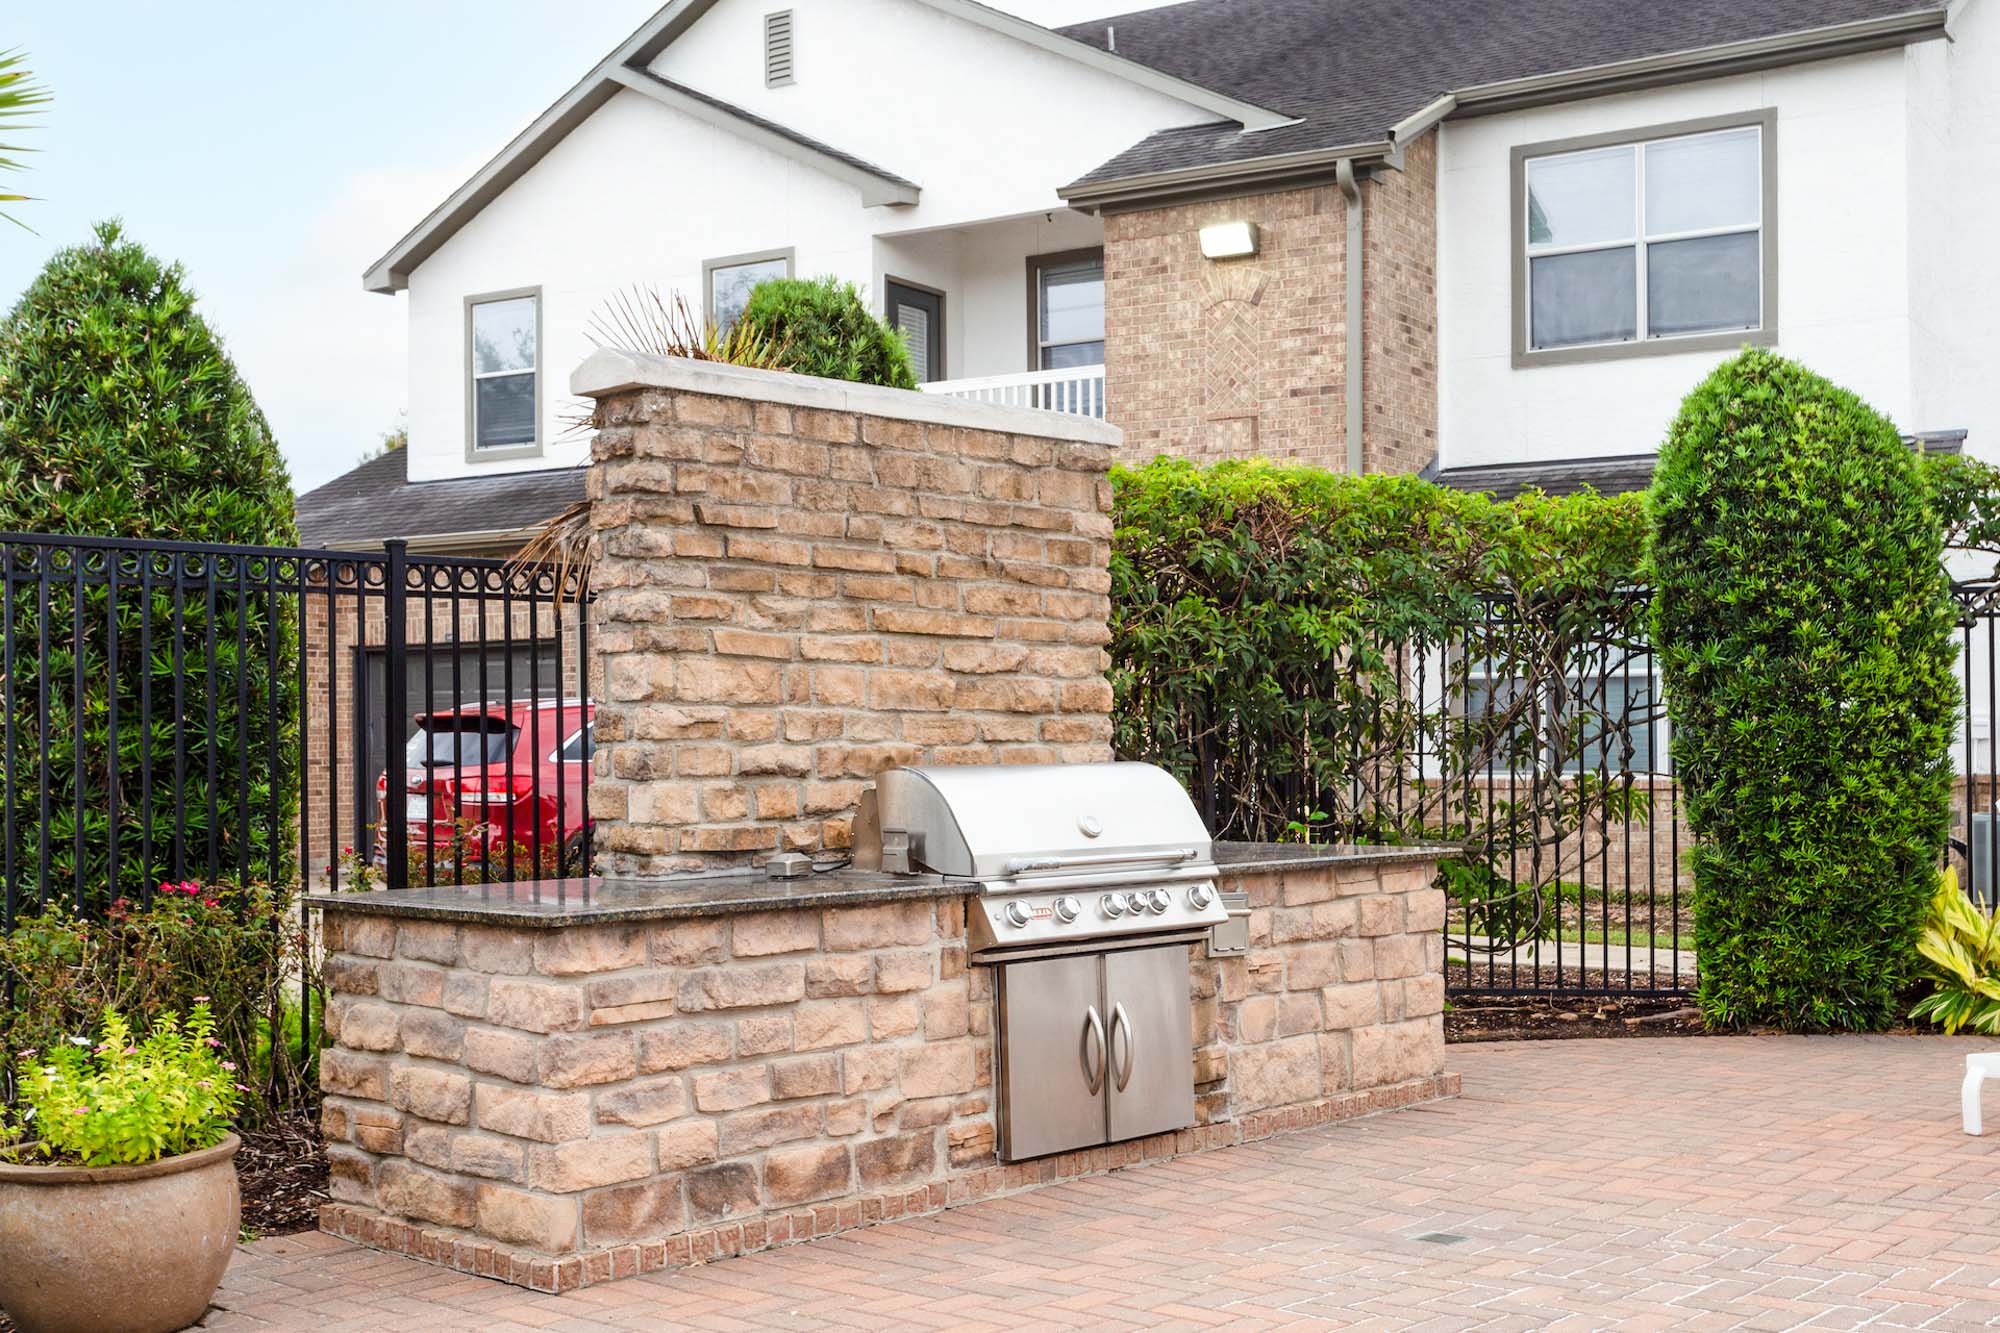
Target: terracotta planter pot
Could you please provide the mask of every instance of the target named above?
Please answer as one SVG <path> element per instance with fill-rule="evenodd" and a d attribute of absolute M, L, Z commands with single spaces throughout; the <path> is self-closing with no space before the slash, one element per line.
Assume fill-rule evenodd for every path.
<path fill-rule="evenodd" d="M 167 1333 L 200 1319 L 226 1268 L 239 1233 L 241 1201 L 232 1159 L 241 1142 L 233 1133 L 214 1147 L 141 1166 L 94 1168 L 0 1164 L 0 1305 L 23 1333 Z"/>

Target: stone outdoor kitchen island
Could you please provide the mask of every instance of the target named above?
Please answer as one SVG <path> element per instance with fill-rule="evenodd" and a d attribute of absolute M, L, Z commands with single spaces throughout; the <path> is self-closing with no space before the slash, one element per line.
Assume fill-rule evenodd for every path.
<path fill-rule="evenodd" d="M 573 387 L 601 404 L 591 488 L 596 552 L 592 646 L 603 655 L 592 805 L 600 879 L 323 896 L 330 1047 L 321 1058 L 332 1197 L 322 1227 L 364 1243 L 549 1291 L 790 1241 L 1452 1093 L 1441 1038 L 1443 905 L 1430 850 L 1216 845 L 1219 888 L 1245 896 L 1230 925 L 1186 944 L 1195 1118 L 1188 1129 L 1007 1163 L 996 1145 L 996 982 L 967 935 L 977 882 L 838 866 L 873 778 L 898 765 L 1083 764 L 1111 757 L 1106 661 L 1111 427 L 1087 420 L 723 366 L 599 353 L 578 372 Z M 761 866 L 780 851 L 807 852 L 828 869 L 796 879 L 769 879 Z"/>

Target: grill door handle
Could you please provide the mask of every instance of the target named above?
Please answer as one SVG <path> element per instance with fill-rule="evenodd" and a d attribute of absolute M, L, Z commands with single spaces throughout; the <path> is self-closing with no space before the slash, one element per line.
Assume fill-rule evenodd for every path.
<path fill-rule="evenodd" d="M 1110 1056 L 1113 1063 L 1117 1061 L 1117 1037 L 1122 1027 L 1125 1035 L 1125 1056 L 1122 1068 L 1118 1072 L 1115 1085 L 1118 1091 L 1123 1092 L 1131 1079 L 1135 1057 L 1135 1030 L 1122 1002 L 1114 1005 L 1113 1017 L 1111 1027 Z"/>
<path fill-rule="evenodd" d="M 1095 1096 L 1101 1091 L 1107 1069 L 1106 1037 L 1102 1020 L 1094 1005 L 1087 1007 L 1085 1023 L 1081 1035 L 1080 1056 L 1088 1092 Z"/>

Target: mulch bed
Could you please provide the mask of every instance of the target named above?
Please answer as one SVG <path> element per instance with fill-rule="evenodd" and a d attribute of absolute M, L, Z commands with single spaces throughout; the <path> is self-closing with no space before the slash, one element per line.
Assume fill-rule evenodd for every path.
<path fill-rule="evenodd" d="M 242 1197 L 242 1224 L 245 1231 L 259 1237 L 285 1235 L 317 1228 L 319 1205 L 326 1201 L 328 1172 L 317 1116 L 293 1114 L 257 1132 L 244 1131 L 236 1165 Z"/>
<path fill-rule="evenodd" d="M 1682 1036 L 1706 1034 L 1699 1012 L 1687 998 L 1604 995 L 1538 995 L 1506 996 L 1452 996 L 1443 1019 L 1447 1043 L 1515 1040 Z"/>

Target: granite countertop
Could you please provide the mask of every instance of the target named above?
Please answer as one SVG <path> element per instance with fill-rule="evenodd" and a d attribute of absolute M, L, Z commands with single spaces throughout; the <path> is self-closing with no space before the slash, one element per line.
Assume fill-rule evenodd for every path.
<path fill-rule="evenodd" d="M 759 868 L 716 874 L 625 880 L 595 877 L 309 895 L 312 906 L 372 915 L 552 928 L 583 924 L 671 920 L 789 909 L 842 907 L 951 897 L 977 891 L 977 881 L 928 874 L 900 875 L 840 868 L 790 880 L 769 880 Z M 1215 858 L 1224 878 L 1235 872 L 1331 865 L 1433 860 L 1444 852 L 1439 848 L 1222 842 L 1215 844 Z"/>
<path fill-rule="evenodd" d="M 772 880 L 757 868 L 734 873 L 623 880 L 595 877 L 311 895 L 311 905 L 384 916 L 483 922 L 530 927 L 557 927 L 577 924 L 669 920 L 799 908 L 821 908 L 952 897 L 968 892 L 969 882 L 935 875 L 895 875 L 842 868 L 796 879 Z"/>

